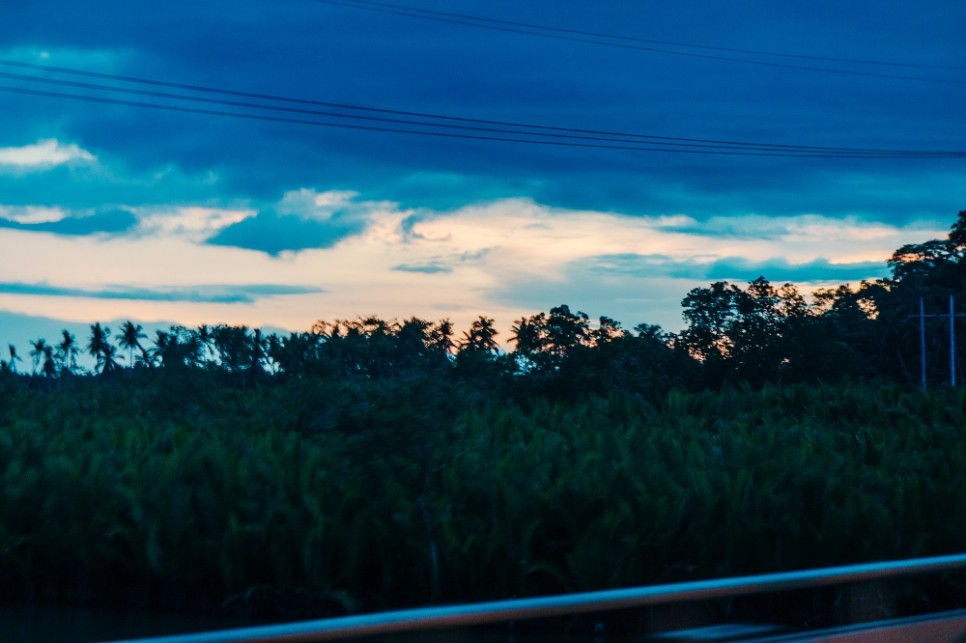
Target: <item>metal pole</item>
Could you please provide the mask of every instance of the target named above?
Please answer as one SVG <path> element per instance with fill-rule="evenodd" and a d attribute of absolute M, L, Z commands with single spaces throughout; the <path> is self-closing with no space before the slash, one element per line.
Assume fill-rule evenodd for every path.
<path fill-rule="evenodd" d="M 926 558 L 858 564 L 838 567 L 774 573 L 751 576 L 686 582 L 682 583 L 460 605 L 420 608 L 397 611 L 203 633 L 139 639 L 139 643 L 269 643 L 323 641 L 352 637 L 498 623 L 524 619 L 568 615 L 717 598 L 723 598 L 859 582 L 918 574 L 943 572 L 966 567 L 966 553 Z"/>
<path fill-rule="evenodd" d="M 956 386 L 956 366 L 955 343 L 955 324 L 954 301 L 954 295 L 949 295 L 949 314 L 950 336 L 950 384 L 954 389 Z"/>
<path fill-rule="evenodd" d="M 924 303 L 924 298 L 920 296 L 920 311 L 919 315 L 920 323 L 920 339 L 921 361 L 921 386 L 924 391 L 927 387 L 926 362 L 925 322 Z"/>

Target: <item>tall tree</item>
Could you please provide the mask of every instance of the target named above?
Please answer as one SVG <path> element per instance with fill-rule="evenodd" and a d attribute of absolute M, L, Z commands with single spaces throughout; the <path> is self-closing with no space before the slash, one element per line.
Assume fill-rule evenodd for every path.
<path fill-rule="evenodd" d="M 727 361 L 731 355 L 734 344 L 733 327 L 740 316 L 746 295 L 736 286 L 726 281 L 718 281 L 705 288 L 695 288 L 688 293 L 682 302 L 684 309 L 683 314 L 688 326 L 679 334 L 678 341 L 692 356 L 703 364 L 705 371 L 710 373 L 713 380 L 720 380 L 727 370 Z"/>
<path fill-rule="evenodd" d="M 55 376 L 57 372 L 56 363 L 54 356 L 53 347 L 48 344 L 45 339 L 42 338 L 31 342 L 32 348 L 30 355 L 33 359 L 33 371 L 36 375 L 39 370 L 46 377 L 51 377 Z"/>
<path fill-rule="evenodd" d="M 499 346 L 495 338 L 498 333 L 495 327 L 495 319 L 483 316 L 479 316 L 463 334 L 458 346 L 459 353 L 468 352 L 493 355 L 498 351 Z"/>
<path fill-rule="evenodd" d="M 97 322 L 90 327 L 91 331 L 90 339 L 87 348 L 89 354 L 96 359 L 97 371 L 102 374 L 112 371 L 117 367 L 116 356 L 116 349 L 109 341 L 110 333 L 110 329 Z"/>
<path fill-rule="evenodd" d="M 12 372 L 17 373 L 17 368 L 16 364 L 18 361 L 22 363 L 22 359 L 17 353 L 16 347 L 12 344 L 8 344 L 9 361 L 6 362 L 8 369 Z"/>
<path fill-rule="evenodd" d="M 129 350 L 129 367 L 135 366 L 134 354 L 135 348 L 144 353 L 144 348 L 140 341 L 147 338 L 140 324 L 135 324 L 129 320 L 122 325 L 118 342 L 120 348 Z"/>
<path fill-rule="evenodd" d="M 61 372 L 74 373 L 77 369 L 77 360 L 80 350 L 75 336 L 66 329 L 62 331 L 62 339 L 57 348 L 57 357 L 60 364 L 60 368 Z"/>
<path fill-rule="evenodd" d="M 215 347 L 214 336 L 210 327 L 206 324 L 201 324 L 196 329 L 195 334 L 202 350 L 202 357 L 204 365 L 208 366 L 212 364 L 215 358 Z"/>
<path fill-rule="evenodd" d="M 454 331 L 452 322 L 448 318 L 444 318 L 432 326 L 429 330 L 429 341 L 431 346 L 447 355 L 451 353 L 457 345 L 453 340 Z"/>

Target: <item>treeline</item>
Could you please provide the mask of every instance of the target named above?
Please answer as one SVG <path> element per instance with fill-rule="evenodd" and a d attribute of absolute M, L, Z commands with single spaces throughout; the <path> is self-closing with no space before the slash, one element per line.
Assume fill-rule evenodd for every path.
<path fill-rule="evenodd" d="M 966 302 L 966 211 L 962 211 L 946 238 L 899 247 L 888 261 L 891 277 L 818 291 L 808 301 L 793 284 L 775 285 L 762 276 L 743 287 L 723 280 L 689 292 L 682 302 L 686 328 L 679 333 L 666 332 L 657 326 L 642 323 L 629 331 L 607 316 L 595 320 L 564 305 L 515 321 L 502 349 L 493 318 L 481 316 L 459 335 L 450 321 L 360 319 L 317 322 L 310 331 L 279 335 L 239 326 L 171 327 L 148 338 L 140 325 L 127 321 L 112 335 L 111 329 L 96 322 L 84 342 L 65 330 L 57 341 L 33 340 L 29 371 L 11 344 L 8 358 L 0 361 L 0 373 L 27 373 L 49 380 L 89 373 L 77 365 L 82 351 L 96 360 L 96 374 L 109 375 L 124 368 L 168 370 L 200 369 L 221 373 L 244 384 L 311 376 L 344 378 L 389 378 L 422 374 L 466 376 L 482 381 L 512 380 L 514 387 L 535 387 L 564 395 L 618 389 L 661 395 L 674 388 L 697 390 L 742 382 L 753 384 L 876 379 L 914 385 L 920 380 L 920 323 L 928 324 L 926 354 L 933 382 L 949 381 L 949 297 Z M 922 299 L 928 318 L 917 320 Z M 962 380 L 962 358 L 955 374 Z"/>

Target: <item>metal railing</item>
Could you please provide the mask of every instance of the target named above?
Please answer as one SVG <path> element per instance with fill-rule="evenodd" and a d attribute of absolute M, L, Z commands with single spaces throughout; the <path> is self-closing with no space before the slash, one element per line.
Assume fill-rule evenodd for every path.
<path fill-rule="evenodd" d="M 138 639 L 136 643 L 220 643 L 224 642 L 273 643 L 288 641 L 327 641 L 359 636 L 491 624 L 511 621 L 598 612 L 621 609 L 821 587 L 966 568 L 966 553 L 936 557 L 912 559 L 690 582 L 461 605 L 430 607 L 211 632 Z"/>

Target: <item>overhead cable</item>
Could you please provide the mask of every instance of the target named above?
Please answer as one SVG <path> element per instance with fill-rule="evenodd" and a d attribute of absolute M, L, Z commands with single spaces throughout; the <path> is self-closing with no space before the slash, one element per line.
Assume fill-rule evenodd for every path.
<path fill-rule="evenodd" d="M 829 147 L 663 136 L 648 134 L 591 130 L 505 121 L 494 121 L 327 102 L 269 94 L 246 92 L 195 85 L 0 60 L 1 65 L 93 78 L 116 83 L 108 84 L 63 79 L 46 75 L 0 72 L 0 77 L 29 85 L 51 85 L 89 92 L 83 94 L 35 89 L 29 86 L 0 86 L 1 91 L 44 97 L 189 113 L 215 117 L 256 120 L 303 125 L 510 143 L 603 149 L 678 153 L 835 158 L 957 158 L 966 156 L 966 151 Z M 120 99 L 116 93 L 152 98 L 155 102 Z M 145 85 L 165 89 L 144 89 Z M 325 110 L 308 108 L 323 105 Z"/>
<path fill-rule="evenodd" d="M 807 60 L 825 63 L 955 71 L 966 71 L 964 66 L 923 63 L 912 63 L 854 58 L 846 58 L 756 50 L 642 38 L 555 27 L 424 9 L 367 0 L 312 0 L 317 3 L 479 28 L 523 35 L 624 49 L 751 65 L 846 75 L 933 83 L 965 85 L 966 80 L 958 78 L 941 78 L 888 73 L 859 69 L 851 69 L 779 62 L 759 57 Z M 759 58 L 737 57 L 723 54 L 740 54 Z M 704 53 L 699 51 L 718 52 L 722 54 Z"/>

